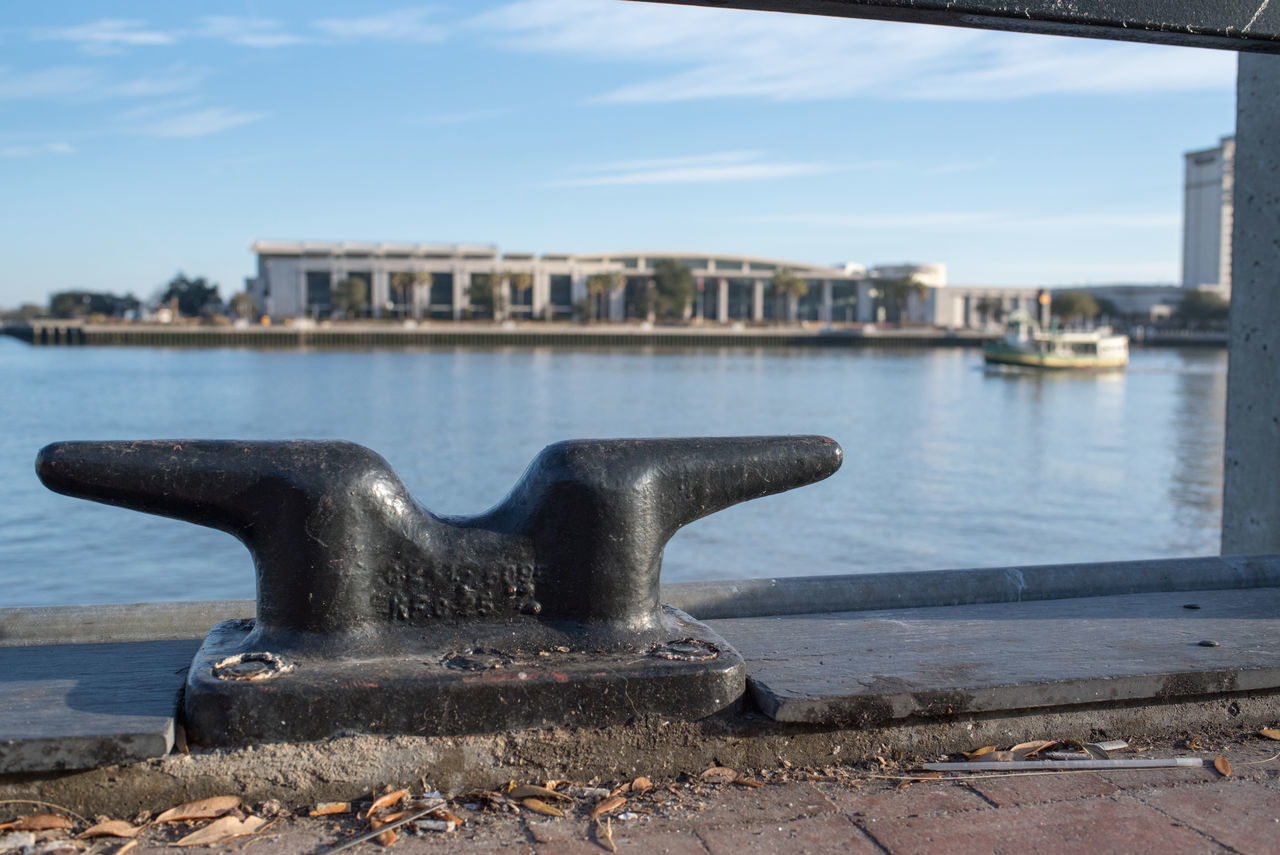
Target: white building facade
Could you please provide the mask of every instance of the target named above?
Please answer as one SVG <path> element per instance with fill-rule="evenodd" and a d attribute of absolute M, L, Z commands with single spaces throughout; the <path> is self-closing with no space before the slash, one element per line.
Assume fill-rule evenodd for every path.
<path fill-rule="evenodd" d="M 825 323 L 883 321 L 883 286 L 888 279 L 912 277 L 936 290 L 946 285 L 946 266 L 900 264 L 866 269 L 859 265 L 826 266 L 739 255 L 678 252 L 624 252 L 600 254 L 560 254 L 502 253 L 493 245 L 287 241 L 257 241 L 251 247 L 257 256 L 257 275 L 246 279 L 246 287 L 262 314 L 280 317 L 328 317 L 335 307 L 334 290 L 344 278 L 362 279 L 368 299 L 359 316 L 449 320 L 499 316 L 512 319 L 568 320 L 589 304 L 595 317 L 611 321 L 646 320 L 646 295 L 660 260 L 671 259 L 688 266 L 698 286 L 689 320 L 716 323 L 798 320 Z M 806 280 L 807 293 L 792 300 L 775 297 L 771 283 L 776 272 L 786 269 Z M 933 298 L 910 301 L 907 320 L 933 324 Z M 610 274 L 615 285 L 604 294 L 589 294 L 588 282 L 595 274 Z M 501 296 L 496 303 L 476 297 L 496 286 Z"/>
<path fill-rule="evenodd" d="M 1218 147 L 1189 152 L 1185 156 L 1184 217 L 1182 287 L 1188 289 L 1211 289 L 1229 298 L 1231 283 L 1231 237 L 1233 221 L 1234 172 L 1235 139 L 1229 136 L 1222 138 Z"/>

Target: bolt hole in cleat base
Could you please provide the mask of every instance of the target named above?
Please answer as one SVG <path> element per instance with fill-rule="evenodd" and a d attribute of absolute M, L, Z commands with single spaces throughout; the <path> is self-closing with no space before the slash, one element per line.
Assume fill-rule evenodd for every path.
<path fill-rule="evenodd" d="M 819 481 L 838 470 L 843 452 L 828 437 L 584 440 L 557 443 L 542 451 L 504 501 L 474 517 L 438 517 L 416 503 L 382 458 L 360 445 L 334 441 L 241 442 L 200 440 L 59 443 L 43 448 L 36 462 L 40 479 L 54 491 L 219 528 L 239 538 L 252 553 L 257 577 L 257 617 L 214 626 L 192 663 L 183 700 L 189 740 L 215 746 L 323 738 L 344 733 L 448 735 L 563 725 L 605 725 L 648 714 L 695 720 L 728 708 L 744 694 L 746 667 L 736 651 L 708 627 L 658 600 L 663 548 L 681 526 L 733 504 Z"/>

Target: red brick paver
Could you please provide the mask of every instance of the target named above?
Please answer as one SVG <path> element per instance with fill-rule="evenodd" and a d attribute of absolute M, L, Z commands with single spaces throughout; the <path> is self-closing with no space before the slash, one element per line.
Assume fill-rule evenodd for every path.
<path fill-rule="evenodd" d="M 715 790 L 707 793 L 705 804 L 687 821 L 694 829 L 713 828 L 726 825 L 752 825 L 781 822 L 822 814 L 836 813 L 837 808 L 824 793 L 811 783 L 794 783 L 781 786 L 767 786 L 755 789 L 733 787 Z"/>
<path fill-rule="evenodd" d="M 801 819 L 785 823 L 772 823 L 707 830 L 700 833 L 712 855 L 743 855 L 747 853 L 788 853 L 813 855 L 882 855 L 881 849 L 844 816 L 825 815 Z M 643 851 L 652 851 L 646 843 Z"/>
<path fill-rule="evenodd" d="M 976 779 L 970 782 L 969 786 L 998 807 L 1011 807 L 1110 795 L 1119 790 L 1115 785 L 1095 773 L 1071 773 L 1067 774 L 1032 775 L 1018 775 Z"/>
<path fill-rule="evenodd" d="M 1099 773 L 1101 777 L 1123 790 L 1134 792 L 1143 792 L 1211 781 L 1219 778 L 1219 774 L 1211 766 L 1200 768 L 1192 767 L 1122 771 L 1111 771 Z"/>
<path fill-rule="evenodd" d="M 893 855 L 910 855 L 914 853 L 946 853 L 950 855 L 1101 855 L 1127 855 L 1158 852 L 1162 855 L 1205 855 L 1228 852 L 1224 847 L 1136 800 L 1125 796 L 1117 799 L 1096 799 L 880 822 L 866 825 L 870 834 Z"/>
<path fill-rule="evenodd" d="M 1240 781 L 1223 781 L 1219 783 L 1165 790 L 1141 796 L 1143 802 L 1170 816 L 1247 855 L 1274 855 L 1280 851 L 1280 791 Z"/>
<path fill-rule="evenodd" d="M 864 817 L 871 820 L 890 819 L 903 817 L 990 809 L 990 805 L 980 796 L 962 784 L 927 782 L 919 782 L 902 790 L 879 788 L 854 789 L 832 786 L 823 788 L 831 801 L 840 811 L 856 819 Z"/>

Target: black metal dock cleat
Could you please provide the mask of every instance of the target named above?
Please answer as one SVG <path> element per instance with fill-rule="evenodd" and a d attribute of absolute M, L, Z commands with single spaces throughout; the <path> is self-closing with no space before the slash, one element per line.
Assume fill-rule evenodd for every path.
<path fill-rule="evenodd" d="M 383 459 L 363 446 L 337 441 L 242 442 L 199 440 L 55 443 L 40 451 L 38 477 L 54 491 L 219 528 L 241 539 L 253 556 L 257 578 L 257 618 L 214 626 L 192 663 L 185 690 L 184 715 L 189 739 L 208 745 L 315 739 L 348 732 L 444 735 L 570 724 L 601 725 L 648 713 L 698 719 L 730 706 L 745 690 L 744 664 L 737 653 L 706 626 L 658 600 L 663 547 L 681 526 L 728 506 L 824 479 L 841 464 L 842 449 L 828 437 L 577 440 L 544 448 L 506 499 L 485 513 L 469 517 L 438 517 L 417 504 Z"/>

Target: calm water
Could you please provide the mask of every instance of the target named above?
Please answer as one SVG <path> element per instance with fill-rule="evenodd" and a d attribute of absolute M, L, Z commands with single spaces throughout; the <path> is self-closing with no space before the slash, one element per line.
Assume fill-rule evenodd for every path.
<path fill-rule="evenodd" d="M 1226 357 L 1221 351 L 1138 351 L 1124 374 L 1049 376 L 985 372 L 976 352 L 955 350 L 904 352 L 713 351 L 679 353 L 443 350 L 410 352 L 277 352 L 30 347 L 0 338 L 0 605 L 253 597 L 252 566 L 244 549 L 230 536 L 195 526 L 59 496 L 41 487 L 31 467 L 37 449 L 54 440 L 142 438 L 345 438 L 368 445 L 386 457 L 419 499 L 437 513 L 474 513 L 500 500 L 540 448 L 559 439 L 579 437 L 823 433 L 838 439 L 847 451 L 844 469 L 824 483 L 729 509 L 679 532 L 667 551 L 663 580 L 758 577 L 1104 560 L 1217 553 Z"/>

